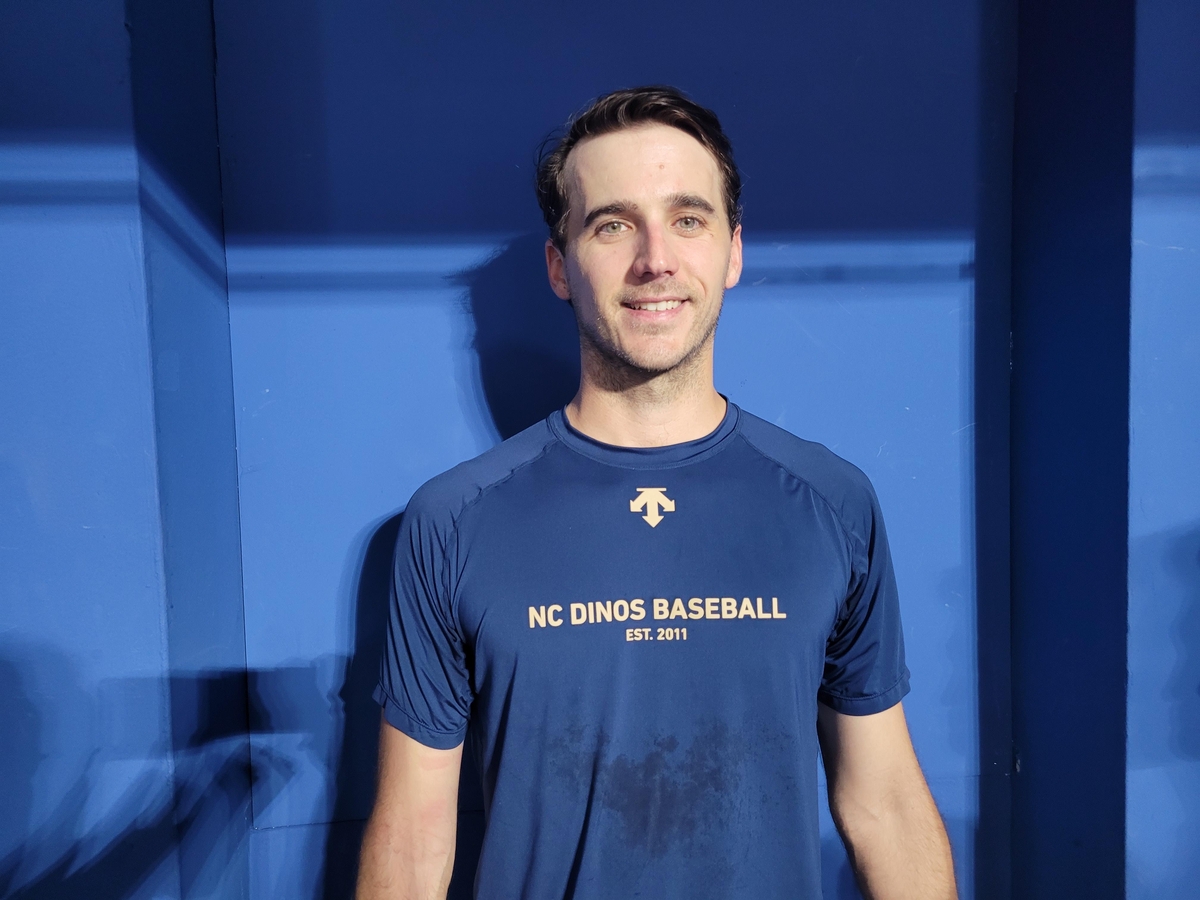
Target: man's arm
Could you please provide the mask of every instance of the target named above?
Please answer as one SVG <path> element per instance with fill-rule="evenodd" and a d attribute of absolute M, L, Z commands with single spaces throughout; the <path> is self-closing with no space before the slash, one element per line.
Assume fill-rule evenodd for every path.
<path fill-rule="evenodd" d="M 944 827 L 914 753 L 901 704 L 871 716 L 842 715 L 818 703 L 818 729 L 827 776 L 831 813 L 845 844 L 862 893 L 869 900 L 953 900 L 957 897 L 949 842 Z"/>
<path fill-rule="evenodd" d="M 356 893 L 357 900 L 445 900 L 453 868 L 456 835 L 457 804 L 462 745 L 452 750 L 430 749 L 384 722 L 381 729 L 378 778 L 375 804 L 364 835 Z"/>

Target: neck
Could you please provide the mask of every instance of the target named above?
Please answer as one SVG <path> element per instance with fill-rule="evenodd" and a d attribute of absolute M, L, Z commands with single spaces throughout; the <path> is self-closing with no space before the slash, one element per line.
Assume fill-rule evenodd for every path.
<path fill-rule="evenodd" d="M 587 436 L 604 443 L 627 447 L 655 447 L 687 442 L 704 437 L 718 427 L 726 412 L 726 401 L 714 388 L 711 343 L 704 351 L 669 372 L 654 374 L 640 373 L 614 367 L 611 360 L 600 359 L 595 352 L 583 351 L 580 389 L 566 409 L 567 418 L 572 426 Z"/>

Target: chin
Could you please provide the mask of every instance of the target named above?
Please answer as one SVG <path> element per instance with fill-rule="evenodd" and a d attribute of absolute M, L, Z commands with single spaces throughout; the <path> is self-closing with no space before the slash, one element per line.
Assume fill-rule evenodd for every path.
<path fill-rule="evenodd" d="M 694 357 L 694 351 L 686 351 L 675 349 L 669 352 L 664 351 L 637 353 L 629 353 L 624 356 L 625 362 L 633 368 L 647 375 L 653 376 L 665 374 L 681 367 Z"/>
<path fill-rule="evenodd" d="M 585 341 L 616 370 L 624 369 L 628 372 L 637 374 L 644 378 L 656 377 L 686 366 L 702 353 L 706 341 L 697 342 L 680 339 L 684 336 L 674 335 L 671 340 L 660 336 L 656 339 L 648 339 L 640 335 L 625 335 L 628 341 L 615 334 L 604 336 L 585 333 Z"/>

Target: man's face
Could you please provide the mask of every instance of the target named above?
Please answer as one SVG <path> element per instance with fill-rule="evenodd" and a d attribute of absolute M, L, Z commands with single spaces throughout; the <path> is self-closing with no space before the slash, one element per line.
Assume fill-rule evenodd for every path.
<path fill-rule="evenodd" d="M 572 301 L 583 339 L 609 363 L 650 375 L 665 373 L 709 352 L 725 289 L 735 286 L 741 273 L 740 227 L 731 234 L 724 205 L 721 176 L 715 159 L 697 140 L 676 128 L 652 123 L 584 140 L 572 148 L 565 171 L 570 211 L 567 224 L 567 251 L 564 257 L 550 241 L 546 248 L 549 277 L 557 296 Z"/>

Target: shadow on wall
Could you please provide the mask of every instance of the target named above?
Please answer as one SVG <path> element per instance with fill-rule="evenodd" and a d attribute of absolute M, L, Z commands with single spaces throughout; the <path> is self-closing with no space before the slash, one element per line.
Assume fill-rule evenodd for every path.
<path fill-rule="evenodd" d="M 390 517 L 380 524 L 368 540 L 361 564 L 354 600 L 355 632 L 353 655 L 347 660 L 339 695 L 343 717 L 342 738 L 334 784 L 333 822 L 326 836 L 324 868 L 320 897 L 324 900 L 342 900 L 353 895 L 363 823 L 373 801 L 380 721 L 380 709 L 372 697 L 378 678 L 387 617 L 392 557 L 403 513 Z"/>
<path fill-rule="evenodd" d="M 2 805 L 3 815 L 0 819 L 0 834 L 4 839 L 2 846 L 13 846 L 16 838 L 29 834 L 33 804 L 33 778 L 44 757 L 41 741 L 42 722 L 37 707 L 28 696 L 32 688 L 26 684 L 20 668 L 12 659 L 0 657 L 0 696 L 6 719 L 6 748 L 0 755 L 0 783 L 4 784 Z M 8 891 L 22 857 L 19 853 L 10 853 L 0 860 L 0 896 L 9 896 Z"/>
<path fill-rule="evenodd" d="M 569 305 L 555 296 L 548 285 L 544 259 L 544 236 L 529 233 L 515 239 L 483 265 L 460 275 L 459 281 L 468 288 L 469 308 L 475 327 L 474 343 L 485 400 L 501 439 L 508 439 L 563 406 L 573 397 L 579 383 L 579 343 L 574 317 Z"/>
<path fill-rule="evenodd" d="M 355 637 L 353 654 L 346 662 L 341 688 L 342 738 L 337 760 L 332 822 L 326 836 L 324 866 L 318 897 L 322 900 L 348 900 L 353 894 L 364 821 L 373 801 L 381 712 L 372 695 L 377 683 L 387 621 L 393 554 L 403 513 L 393 515 L 380 524 L 368 540 L 362 559 L 355 596 Z M 458 849 L 449 900 L 471 897 L 474 872 L 482 837 L 482 796 L 478 772 L 469 753 L 464 755 L 459 798 L 460 821 Z"/>
<path fill-rule="evenodd" d="M 461 274 L 456 281 L 467 288 L 467 303 L 474 325 L 474 342 L 483 396 L 499 437 L 505 440 L 539 421 L 571 400 L 579 380 L 578 337 L 571 308 L 552 294 L 546 279 L 542 236 L 530 234 L 517 237 L 484 264 Z M 373 800 L 380 712 L 371 695 L 377 683 L 388 608 L 393 553 L 402 515 L 398 514 L 383 521 L 369 538 L 360 567 L 354 600 L 355 640 L 339 693 L 344 721 L 337 766 L 333 821 L 326 840 L 321 900 L 341 900 L 352 895 L 363 820 Z M 470 898 L 483 831 L 483 800 L 478 771 L 471 753 L 465 753 L 460 782 L 458 847 L 449 899 Z"/>
<path fill-rule="evenodd" d="M 1200 760 L 1200 529 L 1193 529 L 1169 542 L 1166 555 L 1167 570 L 1176 577 L 1184 591 L 1180 609 L 1172 628 L 1172 640 L 1176 647 L 1176 665 L 1169 682 L 1167 695 L 1173 706 L 1171 745 L 1176 754 L 1183 759 Z"/>
<path fill-rule="evenodd" d="M 1200 528 L 1191 527 L 1158 534 L 1133 542 L 1133 563 L 1140 571 L 1152 571 L 1157 565 L 1174 585 L 1159 585 L 1155 602 L 1165 614 L 1169 611 L 1168 605 L 1174 600 L 1175 614 L 1169 626 L 1170 638 L 1175 650 L 1175 661 L 1165 687 L 1164 698 L 1169 702 L 1170 728 L 1168 744 L 1171 755 L 1177 760 L 1200 760 Z"/>
<path fill-rule="evenodd" d="M 1128 897 L 1181 898 L 1195 896 L 1196 877 L 1200 870 L 1195 851 L 1200 835 L 1200 813 L 1194 800 L 1200 790 L 1200 626 L 1200 523 L 1192 523 L 1136 538 L 1130 544 L 1130 616 L 1131 620 L 1130 697 L 1139 696 L 1142 702 L 1130 705 L 1129 723 L 1128 866 Z"/>
<path fill-rule="evenodd" d="M 1139 647 L 1141 663 L 1156 665 L 1171 658 L 1170 668 L 1148 676 L 1139 670 L 1132 675 L 1161 680 L 1163 705 L 1131 713 L 1131 742 L 1141 748 L 1134 763 L 1142 767 L 1200 760 L 1200 527 L 1196 523 L 1135 538 L 1130 545 L 1130 570 L 1132 615 L 1141 617 L 1140 627 L 1153 638 Z M 1138 665 L 1138 656 L 1132 657 L 1131 665 Z"/>
<path fill-rule="evenodd" d="M 578 333 L 572 309 L 549 289 L 545 265 L 545 235 L 525 234 L 513 240 L 486 264 L 464 273 L 460 280 L 468 287 L 469 307 L 475 328 L 474 349 L 478 357 L 480 378 L 487 407 L 501 439 L 507 439 L 540 421 L 570 401 L 578 388 L 580 373 Z M 472 896 L 474 876 L 483 839 L 484 819 L 481 780 L 473 753 L 465 752 L 460 783 L 458 845 L 448 900 L 467 900 Z"/>
<path fill-rule="evenodd" d="M 374 528 L 364 550 L 353 597 L 355 630 L 352 656 L 286 668 L 175 673 L 168 678 L 112 679 L 87 687 L 68 660 L 57 661 L 51 649 L 6 641 L 0 648 L 0 690 L 15 751 L 2 754 L 0 775 L 4 780 L 0 851 L 0 897 L 111 900 L 141 895 L 170 874 L 177 853 L 185 894 L 202 895 L 235 877 L 225 869 L 244 857 L 251 799 L 261 813 L 296 775 L 295 762 L 271 751 L 270 739 L 288 733 L 314 738 L 341 724 L 339 753 L 314 761 L 328 770 L 334 787 L 332 823 L 326 839 L 324 870 L 315 893 L 326 900 L 352 896 L 362 824 L 373 797 L 380 711 L 370 696 L 377 681 L 389 595 L 391 560 L 401 517 L 395 514 Z M 542 237 L 524 234 L 486 263 L 459 276 L 473 320 L 482 393 L 500 438 L 511 437 L 569 401 L 578 384 L 578 339 L 570 307 L 552 295 L 546 281 Z M 88 716 L 122 718 L 126 710 L 151 708 L 169 696 L 174 738 L 151 734 L 140 747 L 114 745 L 111 736 L 77 728 L 79 756 L 63 759 L 57 733 Z M 451 898 L 470 897 L 483 829 L 482 794 L 474 764 L 467 753 L 460 792 L 460 837 Z M 55 697 L 74 690 L 78 700 L 52 714 L 40 701 L 43 681 L 55 685 Z M 345 666 L 335 677 L 341 709 L 326 693 L 328 666 Z M 114 772 L 133 770 L 109 790 Z M 39 815 L 38 801 L 57 807 Z M 249 746 L 243 722 L 249 717 Z M 38 790 L 55 792 L 39 799 Z"/>
<path fill-rule="evenodd" d="M 252 791 L 268 803 L 293 774 L 291 763 L 260 745 L 249 758 L 244 722 L 239 729 L 226 713 L 232 699 L 241 710 L 249 691 L 251 736 L 278 732 L 278 724 L 267 719 L 257 691 L 277 680 L 275 672 L 215 671 L 173 676 L 169 679 L 131 678 L 101 681 L 93 698 L 80 684 L 71 664 L 51 649 L 6 642 L 0 649 L 0 691 L 17 752 L 2 754 L 5 832 L 23 838 L 0 857 L 0 895 L 11 900 L 123 900 L 152 888 L 159 879 L 171 878 L 186 897 L 220 895 L 231 874 L 227 870 L 243 851 Z M 74 760 L 45 750 L 55 745 L 55 723 L 46 721 L 35 701 L 47 676 L 55 679 L 55 696 L 78 699 L 66 724 L 86 746 Z M 174 750 L 160 738 L 146 748 L 143 728 L 127 735 L 127 712 L 160 701 L 165 690 L 171 691 L 173 720 L 187 723 L 189 733 L 176 735 Z M 34 822 L 39 790 L 54 789 L 53 808 Z M 112 776 L 132 769 L 134 774 L 122 776 L 120 792 L 113 791 Z M 167 868 L 178 851 L 179 869 Z"/>

